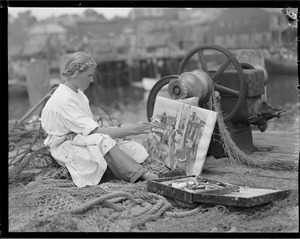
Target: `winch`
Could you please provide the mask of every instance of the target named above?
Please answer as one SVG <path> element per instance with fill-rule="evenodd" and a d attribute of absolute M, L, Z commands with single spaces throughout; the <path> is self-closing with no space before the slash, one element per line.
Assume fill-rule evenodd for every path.
<path fill-rule="evenodd" d="M 268 81 L 268 74 L 262 65 L 255 64 L 247 59 L 238 61 L 236 56 L 228 50 L 220 46 L 214 45 L 202 45 L 191 50 L 182 61 L 177 75 L 171 75 L 163 77 L 154 85 L 150 92 L 147 103 L 147 115 L 149 122 L 152 116 L 156 97 L 159 91 L 166 85 L 168 85 L 168 93 L 171 99 L 183 99 L 193 97 L 199 97 L 198 107 L 209 109 L 209 100 L 213 92 L 220 104 L 223 118 L 232 139 L 239 148 L 246 153 L 250 154 L 257 149 L 253 146 L 252 129 L 253 125 L 257 125 L 260 131 L 263 132 L 267 129 L 267 121 L 275 117 L 279 118 L 281 113 L 285 110 L 272 108 L 267 102 L 265 98 L 265 86 Z M 218 125 L 216 125 L 208 153 L 218 157 L 224 157 L 224 152 L 218 138 Z M 214 59 L 215 64 L 211 65 L 211 59 Z"/>

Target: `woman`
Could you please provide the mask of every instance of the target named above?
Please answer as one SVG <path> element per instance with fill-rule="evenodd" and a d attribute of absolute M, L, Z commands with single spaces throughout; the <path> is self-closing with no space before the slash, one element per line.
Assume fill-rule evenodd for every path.
<path fill-rule="evenodd" d="M 49 146 L 52 155 L 60 165 L 66 166 L 75 184 L 79 187 L 98 184 L 108 167 L 114 175 L 123 180 L 130 182 L 134 182 L 138 180 L 146 180 L 158 178 L 158 176 L 149 172 L 139 164 L 143 162 L 148 156 L 147 152 L 141 144 L 131 141 L 130 143 L 126 141 L 117 144 L 114 139 L 150 132 L 150 124 L 147 122 L 142 122 L 118 128 L 108 127 L 102 128 L 93 120 L 93 116 L 90 109 L 88 99 L 83 92 L 93 80 L 96 63 L 91 57 L 81 51 L 68 56 L 63 67 L 63 75 L 67 80 L 59 86 L 50 98 L 42 111 L 41 120 L 42 126 L 48 135 L 44 143 Z"/>

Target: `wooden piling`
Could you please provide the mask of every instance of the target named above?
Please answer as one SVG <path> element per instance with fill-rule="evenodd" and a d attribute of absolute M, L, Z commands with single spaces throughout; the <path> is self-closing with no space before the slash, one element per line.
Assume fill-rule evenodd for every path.
<path fill-rule="evenodd" d="M 49 91 L 51 87 L 50 84 L 50 77 L 49 66 L 47 60 L 38 60 L 34 62 L 30 62 L 27 67 L 26 82 L 27 86 L 27 90 L 29 98 L 30 108 L 33 108 Z M 40 106 L 32 113 L 37 115 L 41 112 L 42 106 Z"/>
<path fill-rule="evenodd" d="M 64 65 L 66 64 L 64 64 L 68 56 L 68 54 L 64 54 L 66 55 L 61 56 L 59 60 L 60 64 L 59 63 L 60 78 L 61 82 L 65 82 L 66 80 L 66 79 L 62 74 L 64 71 Z"/>
<path fill-rule="evenodd" d="M 264 68 L 265 66 L 264 57 L 262 52 L 258 50 L 248 49 L 242 49 L 236 51 L 236 58 L 237 58 L 239 62 L 244 62 L 249 63 L 254 66 L 255 65 L 259 65 L 263 67 Z"/>
<path fill-rule="evenodd" d="M 263 52 L 259 50 L 251 49 L 240 49 L 242 50 L 237 50 L 235 55 L 237 59 L 240 63 L 248 63 L 254 66 L 255 69 L 258 69 L 263 71 L 264 73 L 264 83 L 265 87 L 264 91 L 265 91 L 263 96 L 262 94 L 262 98 L 263 100 L 267 100 L 267 90 L 266 85 L 268 81 L 268 75 L 266 70 L 265 69 L 265 61 L 264 59 Z"/>
<path fill-rule="evenodd" d="M 265 62 L 263 54 L 263 52 L 259 50 L 249 49 L 243 49 L 241 50 L 237 50 L 235 55 L 237 59 L 240 63 L 248 63 L 254 66 L 255 69 L 259 69 L 264 71 L 264 80 L 265 85 L 267 84 L 268 76 L 268 75 L 265 69 Z"/>

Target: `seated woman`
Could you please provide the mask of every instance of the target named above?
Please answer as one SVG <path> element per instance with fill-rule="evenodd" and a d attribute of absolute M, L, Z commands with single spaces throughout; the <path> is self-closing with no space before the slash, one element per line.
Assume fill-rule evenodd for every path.
<path fill-rule="evenodd" d="M 91 57 L 81 51 L 68 56 L 63 67 L 63 74 L 67 80 L 57 88 L 46 104 L 42 111 L 41 120 L 42 127 L 48 135 L 44 143 L 50 147 L 51 154 L 60 165 L 66 166 L 75 184 L 79 187 L 84 187 L 88 185 L 98 185 L 108 166 L 114 175 L 123 180 L 129 182 L 135 182 L 138 180 L 146 180 L 158 178 L 158 176 L 149 172 L 144 168 L 140 164 L 148 157 L 148 153 L 142 145 L 134 141 L 129 142 L 125 141 L 117 144 L 115 139 L 138 134 L 148 133 L 150 129 L 150 123 L 146 122 L 140 122 L 119 128 L 113 127 L 99 127 L 98 123 L 93 120 L 93 116 L 89 106 L 89 102 L 83 91 L 87 89 L 89 85 L 93 80 L 96 63 Z"/>

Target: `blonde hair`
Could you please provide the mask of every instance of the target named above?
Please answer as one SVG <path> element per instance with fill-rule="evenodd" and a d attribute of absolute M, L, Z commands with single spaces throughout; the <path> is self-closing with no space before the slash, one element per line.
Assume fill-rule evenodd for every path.
<path fill-rule="evenodd" d="M 81 51 L 71 54 L 67 55 L 67 57 L 65 60 L 64 66 L 62 74 L 64 76 L 67 78 L 71 78 L 76 74 L 74 73 L 80 72 L 80 73 L 85 71 L 89 68 L 91 67 L 95 67 L 97 64 L 92 58 L 92 57 L 83 52 L 79 52 Z"/>

